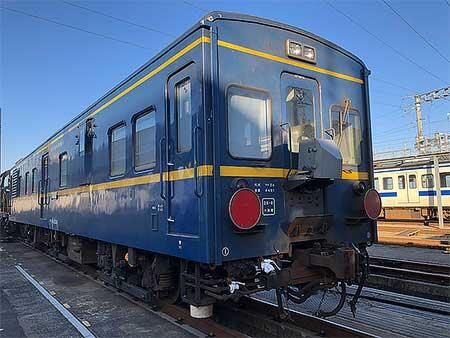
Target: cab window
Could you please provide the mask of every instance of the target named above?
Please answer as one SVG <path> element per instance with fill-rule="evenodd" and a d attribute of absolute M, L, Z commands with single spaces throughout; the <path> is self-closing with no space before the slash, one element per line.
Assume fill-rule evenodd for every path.
<path fill-rule="evenodd" d="M 261 160 L 265 160 L 270 158 L 272 150 L 271 127 L 271 116 L 270 99 L 267 93 L 240 87 L 233 86 L 228 89 L 228 135 L 229 151 L 232 157 Z"/>
<path fill-rule="evenodd" d="M 361 145 L 362 141 L 361 122 L 359 111 L 353 108 L 349 108 L 347 103 L 344 105 L 331 105 L 331 117 L 333 133 L 333 137 L 342 154 L 343 160 L 343 164 L 350 165 L 359 165 L 361 162 Z"/>
<path fill-rule="evenodd" d="M 318 99 L 318 84 L 315 80 L 299 76 L 295 76 L 295 82 L 290 82 L 290 84 L 296 84 L 296 86 L 291 85 L 286 87 L 285 98 L 285 108 L 286 120 L 289 125 L 291 138 L 288 142 L 288 149 L 295 153 L 299 153 L 299 145 L 300 141 L 314 139 L 316 136 L 317 130 L 320 126 L 320 121 L 317 120 L 319 114 Z"/>
<path fill-rule="evenodd" d="M 431 174 L 426 174 L 421 176 L 422 183 L 422 188 L 433 188 L 434 186 L 434 182 L 433 175 Z"/>

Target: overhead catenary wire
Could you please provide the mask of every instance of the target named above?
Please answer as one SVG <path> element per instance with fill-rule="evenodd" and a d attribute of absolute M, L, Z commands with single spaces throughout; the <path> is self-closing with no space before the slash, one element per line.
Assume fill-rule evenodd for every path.
<path fill-rule="evenodd" d="M 92 13 L 94 13 L 123 23 L 144 29 L 167 36 L 173 38 L 177 37 L 176 36 L 170 33 L 150 27 L 146 25 L 138 24 L 134 22 L 114 16 L 83 6 L 69 1 L 61 0 L 59 1 L 63 3 Z"/>
<path fill-rule="evenodd" d="M 1 9 L 16 13 L 51 23 L 64 27 L 90 34 L 95 36 L 114 41 L 142 49 L 154 51 L 154 49 L 135 43 L 116 38 L 100 33 L 95 32 L 78 27 L 67 24 L 51 19 L 50 19 L 19 10 L 3 6 L 0 6 L 0 10 Z"/>
<path fill-rule="evenodd" d="M 346 13 L 335 6 L 327 0 L 323 0 L 325 3 L 339 13 L 368 34 L 384 45 L 409 62 L 422 70 L 434 78 L 448 85 L 448 82 L 437 75 L 433 73 L 415 61 L 410 58 L 388 43 L 382 39 L 377 35 L 373 33 Z"/>
<path fill-rule="evenodd" d="M 412 30 L 430 47 L 441 57 L 447 62 L 450 63 L 450 60 L 444 55 L 434 46 L 420 33 L 396 10 L 385 0 L 382 0 L 385 5 L 395 14 Z"/>
<path fill-rule="evenodd" d="M 188 5 L 205 13 L 207 13 L 210 12 L 205 9 L 189 1 L 184 0 L 183 2 Z"/>

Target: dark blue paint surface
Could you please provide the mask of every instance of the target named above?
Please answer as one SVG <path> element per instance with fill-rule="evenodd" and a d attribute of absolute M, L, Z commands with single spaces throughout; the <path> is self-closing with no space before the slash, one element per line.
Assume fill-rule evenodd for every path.
<path fill-rule="evenodd" d="M 353 107 L 359 110 L 363 127 L 362 164 L 344 169 L 371 173 L 370 141 L 367 94 L 367 86 L 217 46 L 218 39 L 285 58 L 285 40 L 292 39 L 313 46 L 317 51 L 317 66 L 363 79 L 367 71 L 362 63 L 341 50 L 331 48 L 324 41 L 289 30 L 255 22 L 233 21 L 229 17 L 194 28 L 152 62 L 146 65 L 85 112 L 86 116 L 133 83 L 137 81 L 196 39 L 203 35 L 211 38 L 211 43 L 205 43 L 194 48 L 125 96 L 104 109 L 94 117 L 95 135 L 92 155 L 80 154 L 76 144 L 77 128 L 65 132 L 64 136 L 49 148 L 50 201 L 44 219 L 40 218 L 36 195 L 14 199 L 13 214 L 18 222 L 27 223 L 114 243 L 206 263 L 220 264 L 227 260 L 273 255 L 279 252 L 288 253 L 293 240 L 282 230 L 287 221 L 286 195 L 283 188 L 284 178 L 245 177 L 251 189 L 259 189 L 259 198 L 275 198 L 275 215 L 261 217 L 258 231 L 247 233 L 237 232 L 228 215 L 228 202 L 233 193 L 235 177 L 220 176 L 220 166 L 275 168 L 289 168 L 290 158 L 281 127 L 285 89 L 284 74 L 314 78 L 320 85 L 322 130 L 330 127 L 329 108 L 331 104 L 340 104 L 346 98 L 350 99 Z M 228 152 L 226 95 L 229 85 L 241 85 L 260 89 L 270 93 L 272 116 L 272 156 L 267 162 L 232 158 Z M 349 223 L 348 218 L 359 218 L 363 213 L 363 197 L 354 194 L 353 181 L 338 179 L 323 192 L 324 213 L 334 215 L 325 238 L 332 243 L 362 243 L 376 238 L 374 222 Z M 196 148 L 185 154 L 175 154 L 176 132 L 171 115 L 173 111 L 173 85 L 186 76 L 192 77 L 193 117 L 192 124 L 196 129 Z M 142 172 L 135 172 L 133 168 L 132 126 L 133 116 L 152 106 L 156 112 L 156 167 Z M 151 175 L 158 178 L 154 183 L 103 189 L 65 195 L 58 193 L 59 155 L 64 152 L 69 154 L 69 169 L 68 188 L 75 189 Z M 124 123 L 126 130 L 126 173 L 118 177 L 109 177 L 109 153 L 108 130 L 119 123 Z M 197 165 L 213 165 L 214 176 L 191 178 L 169 181 L 159 181 L 159 175 L 168 171 L 191 170 Z M 19 164 L 22 174 L 36 167 L 41 176 L 41 153 L 29 157 Z M 223 256 L 223 247 L 229 248 L 229 255 Z"/>

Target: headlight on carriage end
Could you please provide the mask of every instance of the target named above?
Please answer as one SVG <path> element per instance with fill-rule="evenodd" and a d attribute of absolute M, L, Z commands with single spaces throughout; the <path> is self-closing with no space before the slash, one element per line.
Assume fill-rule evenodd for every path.
<path fill-rule="evenodd" d="M 258 224 L 261 216 L 261 204 L 258 195 L 252 190 L 248 188 L 243 188 L 236 191 L 232 196 L 229 203 L 229 214 L 232 221 L 234 225 L 238 228 L 242 230 L 247 230 L 251 229 Z"/>
<path fill-rule="evenodd" d="M 381 212 L 382 206 L 381 198 L 378 192 L 374 189 L 371 189 L 366 192 L 364 199 L 364 208 L 368 217 L 373 220 L 376 220 L 379 216 Z"/>
<path fill-rule="evenodd" d="M 299 43 L 293 41 L 289 41 L 288 39 L 288 55 L 294 57 L 301 57 L 302 55 L 302 45 Z"/>
<path fill-rule="evenodd" d="M 316 63 L 316 57 L 317 57 L 315 48 L 301 43 L 290 40 L 286 40 L 286 54 L 290 57 L 294 58 L 299 59 L 313 63 Z"/>

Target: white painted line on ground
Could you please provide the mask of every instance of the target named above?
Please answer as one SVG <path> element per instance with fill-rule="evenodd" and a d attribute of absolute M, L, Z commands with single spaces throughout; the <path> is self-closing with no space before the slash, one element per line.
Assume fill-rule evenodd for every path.
<path fill-rule="evenodd" d="M 56 299 L 35 280 L 22 268 L 16 264 L 16 269 L 41 293 L 65 318 L 74 326 L 83 337 L 88 338 L 95 338 L 94 334 L 89 331 L 75 316 L 71 313 Z"/>

